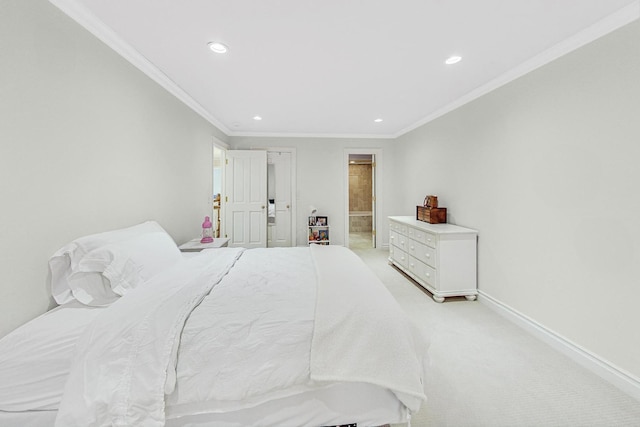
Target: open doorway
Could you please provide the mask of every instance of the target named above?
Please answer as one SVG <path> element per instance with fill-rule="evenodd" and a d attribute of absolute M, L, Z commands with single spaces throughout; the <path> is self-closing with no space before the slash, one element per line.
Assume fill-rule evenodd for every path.
<path fill-rule="evenodd" d="M 348 240 L 348 246 L 352 249 L 368 249 L 376 247 L 376 223 L 375 219 L 376 205 L 376 168 L 375 153 L 348 153 Z"/>
<path fill-rule="evenodd" d="M 222 191 L 224 187 L 224 168 L 225 150 L 214 144 L 213 149 L 212 186 L 213 191 L 212 192 L 212 219 L 214 238 L 220 238 L 222 235 Z"/>

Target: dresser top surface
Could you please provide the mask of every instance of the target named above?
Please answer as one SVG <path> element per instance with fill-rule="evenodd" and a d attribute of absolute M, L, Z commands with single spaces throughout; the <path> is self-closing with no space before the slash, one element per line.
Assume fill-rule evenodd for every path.
<path fill-rule="evenodd" d="M 416 220 L 415 217 L 409 216 L 389 216 L 389 220 L 408 225 L 434 233 L 441 234 L 446 234 L 467 233 L 478 234 L 477 230 L 476 230 L 447 223 L 437 224 L 432 224 Z"/>

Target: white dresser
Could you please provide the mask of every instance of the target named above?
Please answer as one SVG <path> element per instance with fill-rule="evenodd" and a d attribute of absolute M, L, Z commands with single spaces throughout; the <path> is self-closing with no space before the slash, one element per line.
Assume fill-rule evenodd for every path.
<path fill-rule="evenodd" d="M 464 296 L 469 300 L 475 300 L 477 296 L 477 231 L 475 230 L 450 224 L 431 224 L 417 220 L 413 217 L 406 216 L 389 217 L 390 238 L 389 243 L 390 252 L 389 261 L 433 294 L 433 299 L 437 302 L 443 302 L 446 297 L 457 296 Z"/>

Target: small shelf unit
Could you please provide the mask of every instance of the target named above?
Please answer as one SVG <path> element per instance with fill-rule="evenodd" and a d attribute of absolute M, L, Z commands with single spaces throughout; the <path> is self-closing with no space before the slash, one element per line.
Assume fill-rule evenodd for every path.
<path fill-rule="evenodd" d="M 310 216 L 308 220 L 308 244 L 311 245 L 311 244 L 328 245 L 330 244 L 330 228 L 328 224 L 328 218 L 324 216 Z"/>

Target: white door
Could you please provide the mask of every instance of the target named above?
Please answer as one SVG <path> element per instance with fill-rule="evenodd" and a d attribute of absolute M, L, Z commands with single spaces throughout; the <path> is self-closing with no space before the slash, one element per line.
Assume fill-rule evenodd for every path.
<path fill-rule="evenodd" d="M 273 200 L 274 202 L 268 223 L 269 232 L 268 247 L 290 247 L 292 239 L 291 188 L 291 152 L 268 152 L 267 166 L 269 170 L 268 174 L 269 184 L 269 201 Z"/>
<path fill-rule="evenodd" d="M 229 150 L 226 154 L 226 168 L 225 175 L 226 179 L 225 214 L 225 235 L 230 238 L 229 246 L 251 248 L 266 247 L 267 233 L 267 188 L 266 179 L 267 173 L 266 169 L 267 165 L 266 151 L 242 150 Z"/>

